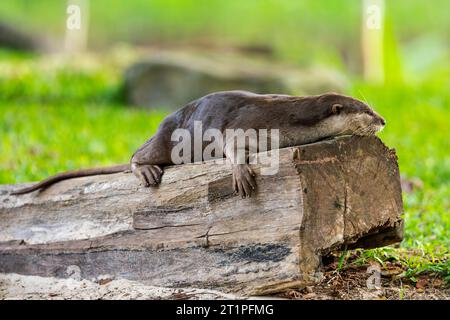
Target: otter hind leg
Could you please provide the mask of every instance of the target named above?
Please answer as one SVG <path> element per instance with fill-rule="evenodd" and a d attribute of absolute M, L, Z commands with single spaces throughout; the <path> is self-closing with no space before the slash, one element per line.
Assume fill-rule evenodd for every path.
<path fill-rule="evenodd" d="M 161 167 L 157 165 L 132 165 L 132 171 L 136 177 L 140 180 L 145 187 L 154 186 L 158 185 L 161 181 L 163 171 Z"/>
<path fill-rule="evenodd" d="M 163 173 L 162 165 L 171 164 L 170 154 L 167 153 L 168 148 L 163 138 L 157 134 L 148 141 L 137 150 L 132 157 L 131 162 L 131 170 L 134 174 L 141 182 L 146 187 L 158 185 L 161 181 Z"/>

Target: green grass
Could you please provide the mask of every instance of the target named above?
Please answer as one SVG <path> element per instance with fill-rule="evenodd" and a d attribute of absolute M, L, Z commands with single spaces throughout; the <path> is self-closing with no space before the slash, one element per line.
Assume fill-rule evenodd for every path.
<path fill-rule="evenodd" d="M 79 68 L 62 64 L 43 70 L 41 57 L 0 52 L 0 96 L 0 183 L 15 183 L 38 180 L 63 170 L 128 162 L 131 155 L 156 129 L 159 123 L 168 112 L 163 110 L 151 111 L 125 106 L 118 101 L 120 71 L 109 63 L 93 68 Z M 396 260 L 404 267 L 405 276 L 413 280 L 421 274 L 436 274 L 449 280 L 450 214 L 450 173 L 449 140 L 450 93 L 448 89 L 448 74 L 441 70 L 440 75 L 416 85 L 394 84 L 383 86 L 369 85 L 355 81 L 347 93 L 369 102 L 387 121 L 387 126 L 380 136 L 389 147 L 396 148 L 399 159 L 400 171 L 406 178 L 419 178 L 424 186 L 410 194 L 404 194 L 405 218 L 405 238 L 398 250 L 390 247 L 371 250 L 357 251 L 358 257 L 353 263 L 362 263 L 372 260 L 383 262 Z M 342 257 L 338 268 L 345 268 L 345 261 Z"/>
<path fill-rule="evenodd" d="M 359 37 L 362 9 L 360 0 L 331 0 L 322 1 L 312 0 L 250 0 L 240 1 L 218 0 L 135 0 L 126 2 L 119 0 L 96 0 L 89 2 L 90 19 L 89 44 L 91 48 L 98 48 L 111 43 L 125 40 L 137 43 L 206 42 L 222 45 L 224 44 L 269 46 L 274 50 L 275 56 L 298 64 L 324 63 L 352 71 L 359 71 L 360 47 Z M 412 54 L 411 59 L 419 59 L 423 68 L 419 71 L 421 75 L 439 67 L 441 61 L 445 62 L 449 56 L 442 53 L 449 50 L 448 33 L 450 29 L 449 8 L 449 0 L 434 0 L 432 7 L 427 0 L 396 0 L 385 1 L 386 11 L 392 20 L 393 30 L 402 42 L 402 49 Z M 28 30 L 50 35 L 53 38 L 62 39 L 65 33 L 66 1 L 44 0 L 39 1 L 19 0 L 3 0 L 0 9 L 0 19 Z M 425 53 L 418 45 L 427 48 Z"/>
<path fill-rule="evenodd" d="M 0 183 L 14 183 L 28 181 L 39 180 L 48 175 L 70 169 L 128 162 L 133 152 L 151 136 L 164 116 L 165 112 L 152 112 L 129 109 L 123 106 L 86 104 L 87 103 L 75 104 L 71 103 L 55 105 L 31 103 L 26 105 L 1 102 L 0 107 L 0 126 L 1 146 L 0 161 L 1 165 L 0 176 Z"/>

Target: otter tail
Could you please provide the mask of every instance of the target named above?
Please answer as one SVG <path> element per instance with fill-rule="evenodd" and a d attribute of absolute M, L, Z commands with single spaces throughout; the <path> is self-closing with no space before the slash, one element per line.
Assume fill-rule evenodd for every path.
<path fill-rule="evenodd" d="M 17 195 L 24 194 L 32 192 L 36 190 L 45 188 L 53 184 L 63 180 L 80 177 L 96 175 L 109 174 L 117 173 L 126 171 L 131 169 L 129 164 L 124 164 L 122 165 L 117 165 L 108 167 L 98 168 L 85 169 L 69 171 L 57 174 L 29 187 L 17 190 L 10 193 L 12 195 Z"/>

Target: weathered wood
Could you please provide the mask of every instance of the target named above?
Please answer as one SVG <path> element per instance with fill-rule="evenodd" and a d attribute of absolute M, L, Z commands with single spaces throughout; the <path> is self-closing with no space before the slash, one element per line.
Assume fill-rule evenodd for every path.
<path fill-rule="evenodd" d="M 142 281 L 146 284 L 169 287 L 195 287 L 220 289 L 224 291 L 257 294 L 268 293 L 301 284 L 319 269 L 321 256 L 344 247 L 366 247 L 381 246 L 400 241 L 402 237 L 402 203 L 399 173 L 394 150 L 390 150 L 376 137 L 343 137 L 299 147 L 281 149 L 279 173 L 271 176 L 257 175 L 258 188 L 255 197 L 242 199 L 232 193 L 230 165 L 211 162 L 166 168 L 161 185 L 155 189 L 142 188 L 131 174 L 120 174 L 72 179 L 59 183 L 40 193 L 12 197 L 7 193 L 19 185 L 0 185 L 0 272 L 62 277 L 69 277 L 74 270 L 79 270 L 82 278 L 93 279 L 107 274 L 111 277 Z M 255 164 L 254 169 L 258 173 L 261 167 Z"/>

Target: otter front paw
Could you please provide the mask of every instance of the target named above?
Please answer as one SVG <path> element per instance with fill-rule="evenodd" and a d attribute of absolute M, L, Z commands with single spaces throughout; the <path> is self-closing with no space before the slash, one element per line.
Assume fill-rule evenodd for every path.
<path fill-rule="evenodd" d="M 248 164 L 242 164 L 238 165 L 233 165 L 233 187 L 235 192 L 239 194 L 242 198 L 246 197 L 250 197 L 252 192 L 256 187 L 255 174 Z"/>
<path fill-rule="evenodd" d="M 161 177 L 163 173 L 163 171 L 159 166 L 155 165 L 139 165 L 133 164 L 131 168 L 135 176 L 142 182 L 145 187 L 154 186 L 155 186 L 161 182 Z"/>

